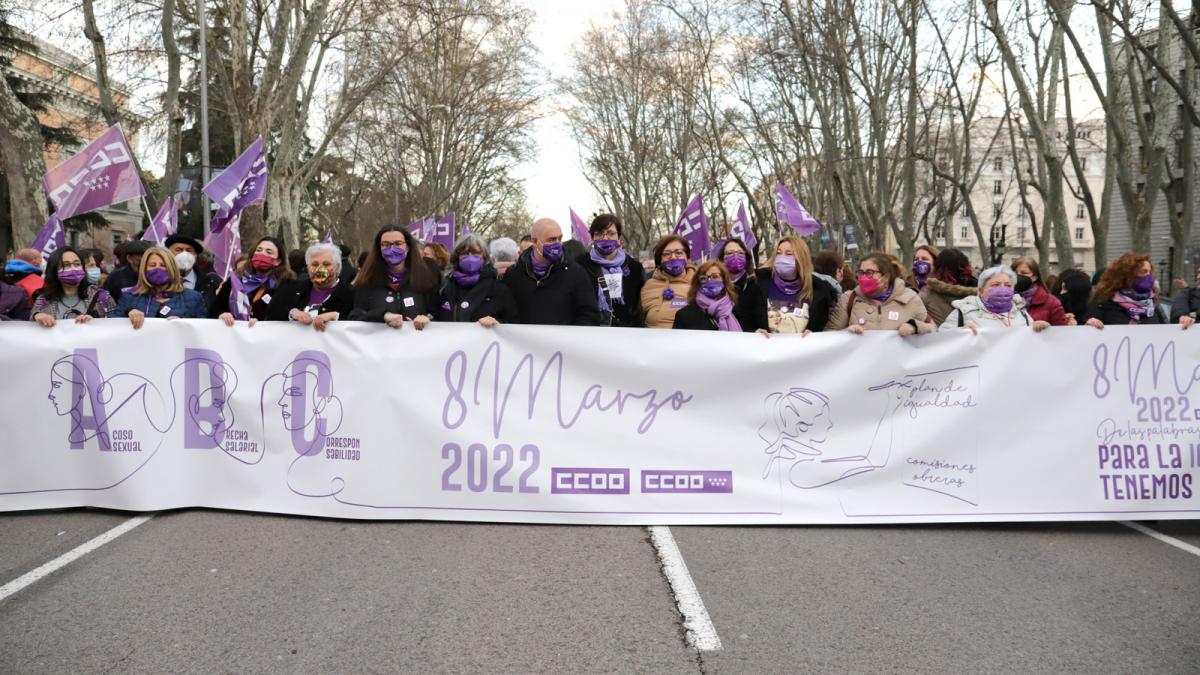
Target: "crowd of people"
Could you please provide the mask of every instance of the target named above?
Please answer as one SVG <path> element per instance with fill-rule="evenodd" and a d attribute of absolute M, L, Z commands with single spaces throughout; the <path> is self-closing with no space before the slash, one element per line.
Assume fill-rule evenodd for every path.
<path fill-rule="evenodd" d="M 564 241 L 562 227 L 552 219 L 538 219 L 520 242 L 504 237 L 489 242 L 474 234 L 463 235 L 451 250 L 434 243 L 422 244 L 402 225 L 382 226 L 354 267 L 349 247 L 323 243 L 289 253 L 281 240 L 266 236 L 253 244 L 232 271 L 242 292 L 213 271 L 213 257 L 197 239 L 175 234 L 159 245 L 137 239 L 119 245 L 116 268 L 107 272 L 101 251 L 67 247 L 56 250 L 44 263 L 37 250 L 21 249 L 6 264 L 0 287 L 0 320 L 32 321 L 49 329 L 61 321 L 85 323 L 95 318 L 126 317 L 136 330 L 148 319 L 217 319 L 228 325 L 285 320 L 323 331 L 333 321 L 363 321 L 421 330 L 431 322 L 608 326 L 774 333 L 893 331 L 904 337 L 940 331 L 1075 326 L 1194 324 L 1200 307 L 1200 272 L 1192 286 L 1176 279 L 1177 295 L 1166 312 L 1152 262 L 1144 255 L 1125 253 L 1092 277 L 1078 268 L 1044 277 L 1036 261 L 1027 257 L 976 272 L 960 249 L 920 246 L 907 270 L 893 254 L 871 251 L 852 266 L 831 250 L 812 253 L 803 238 L 782 236 L 761 266 L 743 240 L 727 237 L 698 265 L 688 240 L 674 234 L 660 237 L 645 265 L 624 248 L 622 220 L 604 213 L 592 221 L 588 248 L 576 240 Z"/>

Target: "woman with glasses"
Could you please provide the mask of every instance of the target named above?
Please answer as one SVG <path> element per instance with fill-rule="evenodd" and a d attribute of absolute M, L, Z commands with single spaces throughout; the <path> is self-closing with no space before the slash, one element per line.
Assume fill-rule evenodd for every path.
<path fill-rule="evenodd" d="M 714 330 L 732 332 L 744 332 L 751 319 L 740 312 L 741 307 L 738 303 L 738 295 L 728 269 L 718 260 L 709 260 L 699 265 L 687 295 L 688 304 L 675 315 L 673 329 Z M 764 330 L 759 330 L 765 335 L 770 335 Z"/>
<path fill-rule="evenodd" d="M 438 290 L 440 274 L 432 261 L 428 262 L 419 254 L 421 250 L 416 240 L 405 227 L 398 225 L 386 225 L 375 234 L 372 247 L 354 282 L 356 291 L 351 320 L 386 323 L 391 328 L 400 329 L 407 320 L 418 330 L 422 330 L 430 321 L 438 306 Z"/>
<path fill-rule="evenodd" d="M 736 310 L 744 332 L 768 331 L 768 318 L 766 297 L 759 286 L 755 273 L 752 253 L 740 238 L 730 237 L 721 243 L 717 256 L 718 261 L 722 262 L 728 271 L 736 293 Z"/>
<path fill-rule="evenodd" d="M 467 234 L 458 241 L 449 257 L 450 273 L 442 286 L 439 307 L 435 317 L 438 321 L 459 322 L 475 322 L 484 327 L 491 327 L 501 323 L 520 323 L 516 302 L 507 286 L 500 281 L 494 268 L 485 241 L 476 234 Z"/>
<path fill-rule="evenodd" d="M 31 318 L 41 326 L 52 327 L 60 320 L 72 320 L 77 323 L 85 323 L 94 318 L 106 318 L 115 312 L 116 304 L 108 293 L 89 277 L 85 265 L 86 261 L 72 248 L 65 247 L 56 250 L 49 258 L 44 276 L 44 285 L 34 303 Z"/>
<path fill-rule="evenodd" d="M 620 327 L 637 327 L 641 325 L 641 292 L 645 282 L 645 270 L 639 261 L 626 253 L 621 244 L 622 223 L 619 217 L 613 214 L 601 214 L 594 219 L 588 229 L 593 242 L 590 249 L 578 257 L 577 261 L 590 277 L 598 302 L 598 306 L 605 324 Z"/>
<path fill-rule="evenodd" d="M 687 304 L 687 295 L 695 273 L 695 266 L 689 263 L 691 252 L 689 242 L 678 235 L 667 235 L 660 238 L 654 248 L 655 271 L 642 287 L 641 302 L 645 326 L 649 328 L 672 328 L 676 313 Z"/>
<path fill-rule="evenodd" d="M 826 327 L 832 306 L 837 302 L 836 293 L 830 284 L 814 275 L 810 250 L 806 243 L 798 236 L 785 236 L 778 241 L 774 252 L 766 268 L 757 270 L 757 280 L 766 297 L 770 331 L 778 333 L 800 333 L 821 331 Z"/>
<path fill-rule="evenodd" d="M 208 309 L 203 297 L 196 291 L 184 288 L 174 256 L 166 248 L 155 246 L 146 251 L 141 257 L 136 284 L 131 291 L 122 293 L 114 316 L 129 318 L 134 329 L 141 329 L 146 318 L 159 318 L 171 320 L 186 318 L 206 318 Z"/>
<path fill-rule="evenodd" d="M 903 278 L 904 271 L 891 255 L 880 252 L 871 252 L 859 262 L 856 278 L 857 286 L 855 290 L 843 293 L 831 314 L 827 328 L 831 330 L 847 330 L 854 334 L 860 335 L 869 330 L 886 330 L 898 332 L 902 337 L 933 332 L 934 327 L 917 292 L 907 286 Z"/>
<path fill-rule="evenodd" d="M 1039 332 L 1050 326 L 1049 322 L 1036 320 L 1026 311 L 1023 299 L 1014 292 L 1018 274 L 1008 265 L 997 265 L 983 271 L 978 277 L 979 291 L 977 295 L 970 295 L 953 302 L 953 309 L 937 330 L 942 331 L 967 329 L 976 334 L 980 328 L 993 329 L 997 328 L 1032 327 L 1035 332 Z"/>

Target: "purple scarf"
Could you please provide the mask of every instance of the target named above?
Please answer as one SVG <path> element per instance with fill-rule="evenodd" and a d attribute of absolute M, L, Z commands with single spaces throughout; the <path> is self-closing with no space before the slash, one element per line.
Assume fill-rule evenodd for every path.
<path fill-rule="evenodd" d="M 244 291 L 248 297 L 265 284 L 267 284 L 268 289 L 274 289 L 276 284 L 273 276 L 265 273 L 255 273 L 250 271 L 242 272 L 241 279 L 241 283 Z"/>
<path fill-rule="evenodd" d="M 539 277 L 545 275 L 549 270 L 552 264 L 550 261 L 543 263 L 539 263 L 535 254 L 531 250 L 530 257 L 531 266 L 534 273 Z"/>
<path fill-rule="evenodd" d="M 472 274 L 468 274 L 456 268 L 451 272 L 451 276 L 458 285 L 465 288 L 470 288 L 477 284 L 481 275 L 479 271 Z"/>
<path fill-rule="evenodd" d="M 733 304 L 728 294 L 722 294 L 719 298 L 713 299 L 699 293 L 696 296 L 696 303 L 705 313 L 716 320 L 720 331 L 742 332 L 742 328 L 733 313 Z"/>
<path fill-rule="evenodd" d="M 611 260 L 599 255 L 594 247 L 589 251 L 590 259 L 605 270 L 605 272 L 611 273 L 616 268 L 621 268 L 622 276 L 627 276 L 631 273 L 628 268 L 624 266 L 626 259 L 625 250 L 617 249 L 615 257 Z M 601 312 L 611 312 L 611 307 L 605 292 L 605 284 L 601 282 L 597 284 L 598 290 L 598 305 Z M 613 303 L 623 304 L 623 286 L 621 292 L 612 298 Z"/>
<path fill-rule="evenodd" d="M 320 289 L 314 285 L 309 295 L 308 304 L 311 307 L 319 307 L 327 301 L 334 291 L 334 286 L 327 289 Z"/>
<path fill-rule="evenodd" d="M 1154 314 L 1155 306 L 1153 292 L 1140 293 L 1131 289 L 1114 293 L 1113 301 L 1122 307 L 1128 315 L 1132 323 L 1139 323 L 1143 317 L 1149 317 Z"/>
<path fill-rule="evenodd" d="M 792 296 L 797 295 L 800 291 L 802 285 L 800 277 L 792 281 L 784 280 L 779 274 L 772 274 L 772 282 L 778 290 L 787 295 Z"/>
<path fill-rule="evenodd" d="M 404 284 L 406 277 L 406 269 L 402 269 L 399 271 L 388 270 L 389 284 L 398 288 L 399 286 Z"/>

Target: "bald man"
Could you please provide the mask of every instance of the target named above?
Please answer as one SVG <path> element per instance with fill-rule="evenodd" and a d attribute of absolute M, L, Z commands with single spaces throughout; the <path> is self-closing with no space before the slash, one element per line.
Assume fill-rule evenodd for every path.
<path fill-rule="evenodd" d="M 597 297 L 585 270 L 574 261 L 567 260 L 563 249 L 561 225 L 550 218 L 541 218 L 534 222 L 531 229 L 532 246 L 523 252 L 517 262 L 505 275 L 503 281 L 509 288 L 517 303 L 521 323 L 548 325 L 604 325 L 597 304 Z"/>

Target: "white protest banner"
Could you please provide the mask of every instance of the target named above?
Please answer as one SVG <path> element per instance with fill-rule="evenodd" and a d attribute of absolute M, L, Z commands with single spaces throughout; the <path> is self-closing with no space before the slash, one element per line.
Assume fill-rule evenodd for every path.
<path fill-rule="evenodd" d="M 654 330 L 432 324 L 424 332 L 342 321 L 323 334 L 292 322 L 226 327 L 217 321 L 152 320 L 136 333 L 124 319 L 43 328 L 33 324 L 0 324 L 0 426 L 6 433 L 0 475 L 0 511 L 85 506 L 138 510 L 205 507 L 350 518 L 585 523 L 856 523 L 1196 518 L 1200 512 L 1196 476 L 1200 459 L 1200 334 L 1175 327 L 1074 328 L 943 334 L 903 339 L 894 334 L 785 336 Z"/>

